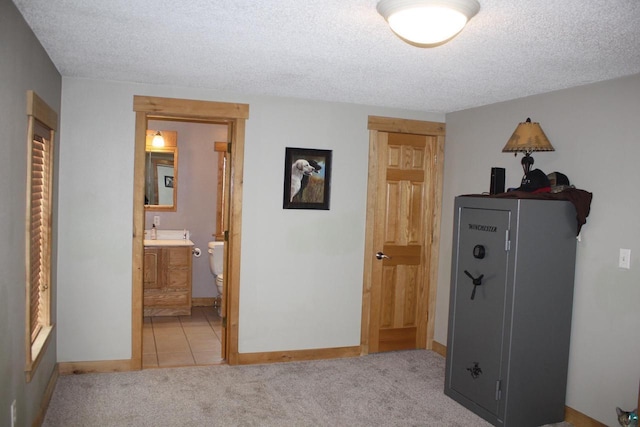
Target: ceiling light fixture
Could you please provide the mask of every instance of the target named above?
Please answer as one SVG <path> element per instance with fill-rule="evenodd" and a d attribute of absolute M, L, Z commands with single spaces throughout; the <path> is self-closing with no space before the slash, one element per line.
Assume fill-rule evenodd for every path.
<path fill-rule="evenodd" d="M 475 0 L 380 0 L 377 5 L 377 10 L 387 21 L 392 30 L 401 38 L 413 44 L 422 45 L 439 45 L 449 40 L 459 33 L 470 19 L 480 10 L 480 4 Z"/>
<path fill-rule="evenodd" d="M 525 153 L 521 162 L 525 175 L 530 171 L 534 161 L 530 154 L 535 151 L 556 151 L 553 147 L 540 126 L 538 122 L 532 122 L 528 117 L 526 121 L 519 124 L 501 152 L 513 152 L 515 156 L 519 152 Z"/>
<path fill-rule="evenodd" d="M 163 147 L 165 146 L 165 142 L 163 137 L 160 131 L 156 131 L 158 132 L 154 135 L 152 142 L 152 146 L 155 147 Z"/>

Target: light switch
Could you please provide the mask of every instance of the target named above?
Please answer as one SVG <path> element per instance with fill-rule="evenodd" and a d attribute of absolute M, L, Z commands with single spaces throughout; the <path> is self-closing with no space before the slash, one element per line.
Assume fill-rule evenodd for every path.
<path fill-rule="evenodd" d="M 626 269 L 630 269 L 630 262 L 631 250 L 629 249 L 622 249 L 621 247 L 619 257 L 619 267 L 622 268 Z"/>

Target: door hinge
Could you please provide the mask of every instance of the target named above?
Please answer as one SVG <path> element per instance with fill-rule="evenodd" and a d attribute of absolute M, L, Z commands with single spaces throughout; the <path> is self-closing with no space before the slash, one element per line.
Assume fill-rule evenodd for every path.
<path fill-rule="evenodd" d="M 228 318 L 224 317 L 222 319 L 222 327 L 225 328 L 227 327 L 227 319 Z"/>
<path fill-rule="evenodd" d="M 505 231 L 505 250 L 506 252 L 510 251 L 510 230 L 508 229 L 506 230 Z"/>
<path fill-rule="evenodd" d="M 227 242 L 229 241 L 229 234 L 228 230 L 225 230 L 224 233 L 224 241 Z"/>
<path fill-rule="evenodd" d="M 230 142 L 228 143 L 227 144 L 227 152 L 230 153 L 231 153 L 231 149 L 232 143 Z"/>
<path fill-rule="evenodd" d="M 501 380 L 497 380 L 496 383 L 495 396 L 495 400 L 497 401 L 501 399 Z"/>

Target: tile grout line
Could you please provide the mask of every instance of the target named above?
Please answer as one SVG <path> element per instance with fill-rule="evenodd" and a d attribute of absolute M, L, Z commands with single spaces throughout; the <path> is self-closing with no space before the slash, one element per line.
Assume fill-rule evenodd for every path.
<path fill-rule="evenodd" d="M 150 320 L 154 345 L 154 351 L 156 363 L 156 366 L 159 367 L 159 362 L 158 349 L 156 337 L 155 332 L 155 328 L 152 315 L 149 318 Z"/>
<path fill-rule="evenodd" d="M 180 322 L 181 330 L 187 342 L 191 356 L 193 362 L 195 366 L 198 366 L 197 362 L 193 353 L 193 350 L 191 346 L 191 343 L 184 329 L 184 324 L 183 326 L 182 320 L 180 316 L 178 316 L 178 321 Z"/>
<path fill-rule="evenodd" d="M 209 317 L 205 313 L 205 318 L 215 337 L 221 342 L 221 338 L 218 334 L 213 326 Z"/>

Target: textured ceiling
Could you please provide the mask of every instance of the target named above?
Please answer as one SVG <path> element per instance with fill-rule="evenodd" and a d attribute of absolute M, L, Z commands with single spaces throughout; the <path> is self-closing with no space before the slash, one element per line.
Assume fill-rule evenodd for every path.
<path fill-rule="evenodd" d="M 303 98 L 412 109 L 435 112 L 449 112 L 632 74 L 640 73 L 640 0 L 480 0 L 481 10 L 460 34 L 447 44 L 434 48 L 418 48 L 405 43 L 393 34 L 376 10 L 376 0 L 13 0 L 63 76 L 214 89 L 219 91 Z"/>

